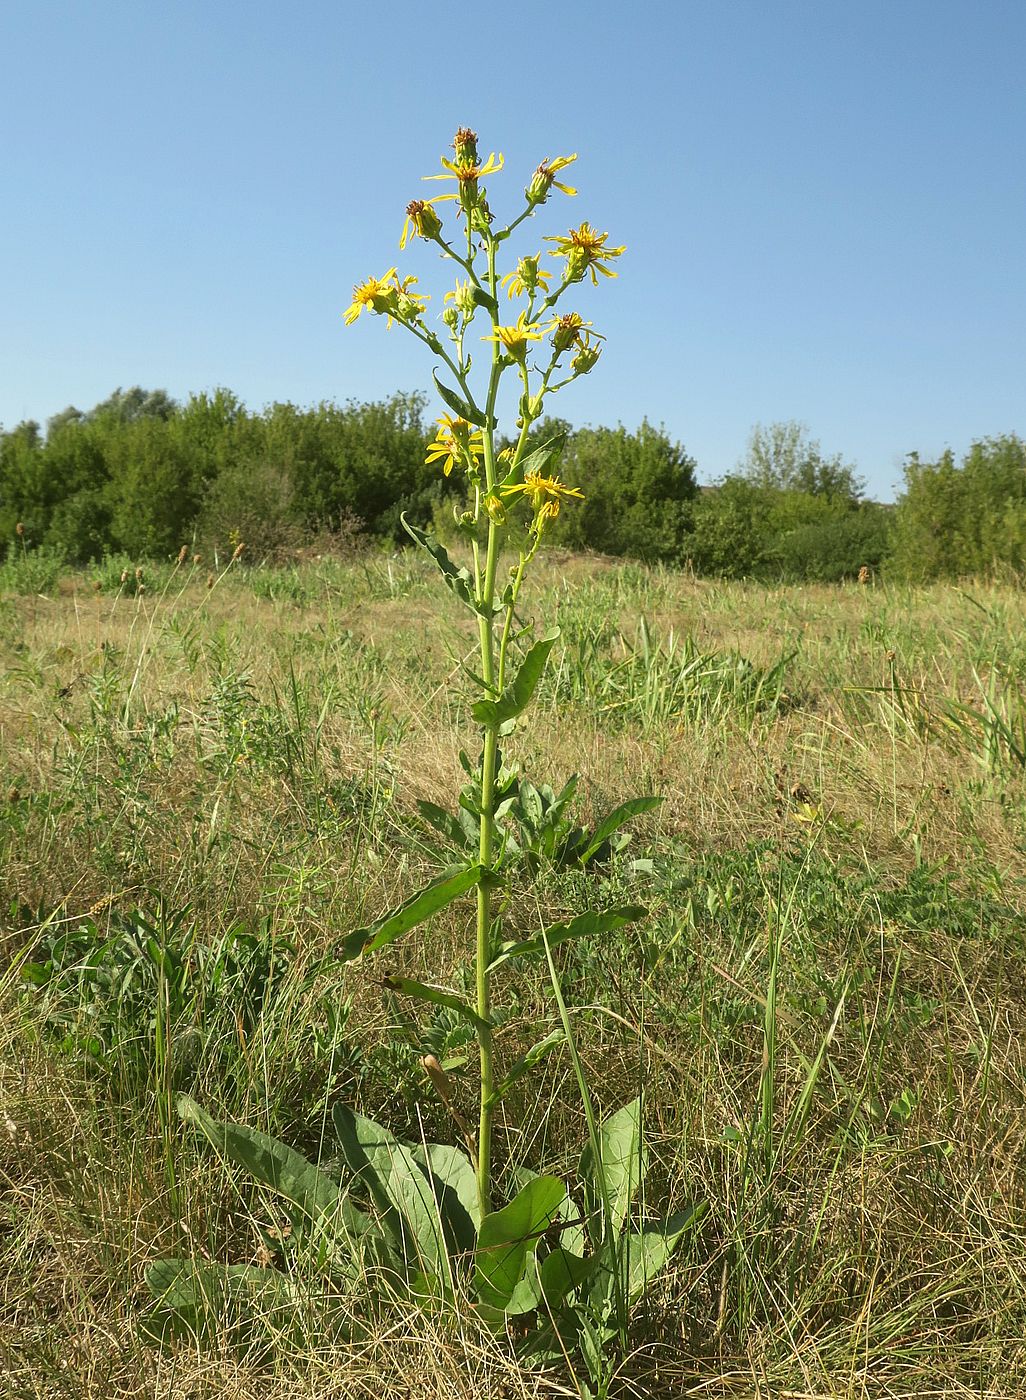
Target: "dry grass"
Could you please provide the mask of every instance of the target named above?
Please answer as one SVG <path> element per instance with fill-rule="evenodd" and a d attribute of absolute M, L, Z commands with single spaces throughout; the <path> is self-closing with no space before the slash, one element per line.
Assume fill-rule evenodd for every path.
<path fill-rule="evenodd" d="M 653 911 L 643 931 L 569 952 L 561 965 L 585 1063 L 600 1103 L 615 1106 L 645 1084 L 659 1196 L 710 1201 L 706 1226 L 635 1326 L 639 1353 L 624 1369 L 625 1394 L 717 1396 L 1014 1396 L 1026 1392 L 1025 925 L 1026 791 L 1022 766 L 953 701 L 987 716 L 984 687 L 997 676 L 1006 702 L 1026 693 L 1026 598 L 1010 589 L 753 588 L 569 557 L 543 566 L 530 614 L 563 625 L 566 653 L 517 744 L 526 771 L 556 784 L 580 771 L 583 819 L 643 791 L 664 796 L 626 854 L 654 856 L 655 875 L 635 874 L 626 859 L 597 875 L 554 873 L 516 890 L 512 914 L 525 925 L 630 893 Z M 256 1366 L 222 1342 L 163 1353 L 136 1339 L 146 1262 L 189 1249 L 243 1261 L 257 1248 L 261 1204 L 181 1131 L 167 1108 L 176 1086 L 310 1148 L 335 1097 L 370 1104 L 399 1131 L 455 1132 L 416 1072 L 418 1033 L 380 987 L 375 969 L 317 969 L 336 937 L 405 895 L 431 864 L 416 800 L 452 805 L 461 749 L 475 741 L 457 676 L 473 637 L 420 562 L 408 558 L 235 574 L 208 591 L 201 577 L 160 577 L 137 599 L 67 580 L 57 594 L 0 603 L 0 755 L 4 792 L 0 1159 L 0 1368 L 5 1396 L 455 1397 L 573 1395 L 567 1379 L 534 1377 L 471 1322 L 384 1311 L 361 1340 L 277 1347 Z M 122 1064 L 63 1049 L 19 971 L 40 940 L 92 917 L 113 938 L 128 910 L 153 907 L 157 893 L 210 943 L 241 921 L 291 945 L 290 970 L 274 1022 L 248 1028 L 215 1003 L 200 1057 L 131 1077 Z M 570 1169 L 582 1135 L 581 1106 L 559 1055 L 509 1103 L 499 1146 L 513 1160 Z M 671 632 L 714 659 L 737 652 L 758 668 L 787 657 L 782 696 L 751 713 L 723 696 L 715 675 L 684 695 L 667 648 Z M 552 1023 L 542 971 L 524 967 L 500 986 L 510 1056 Z M 454 982 L 466 957 L 466 922 L 449 913 L 396 956 L 403 966 Z M 767 1068 L 765 1016 L 769 938 L 779 937 L 781 980 L 769 1146 L 748 1152 Z M 663 652 L 636 666 L 642 617 Z M 821 1050 L 812 1096 L 796 1116 Z M 469 1071 L 457 1091 L 474 1100 Z"/>

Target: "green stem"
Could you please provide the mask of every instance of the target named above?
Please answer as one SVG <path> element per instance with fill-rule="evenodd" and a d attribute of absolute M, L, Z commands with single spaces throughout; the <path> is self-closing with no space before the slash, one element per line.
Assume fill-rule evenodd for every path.
<path fill-rule="evenodd" d="M 483 872 L 477 890 L 476 970 L 477 1014 L 483 1024 L 478 1032 L 481 1080 L 477 1164 L 478 1195 L 483 1213 L 491 1210 L 491 1157 L 495 1078 L 490 1014 L 491 1008 L 489 967 L 492 957 L 491 863 L 493 856 L 495 787 L 498 747 L 498 724 L 487 724 L 484 733 L 481 780 L 479 861 Z M 485 570 L 478 601 L 482 680 L 494 694 L 496 687 L 494 632 L 494 601 L 500 539 L 496 523 L 489 518 Z M 493 344 L 493 357 L 485 415 L 486 423 L 483 437 L 486 487 L 490 492 L 496 483 L 494 438 L 491 426 L 502 368 L 498 342 Z M 495 296 L 495 242 L 488 238 L 488 277 L 490 293 Z M 497 316 L 493 315 L 493 327 L 498 325 Z"/>

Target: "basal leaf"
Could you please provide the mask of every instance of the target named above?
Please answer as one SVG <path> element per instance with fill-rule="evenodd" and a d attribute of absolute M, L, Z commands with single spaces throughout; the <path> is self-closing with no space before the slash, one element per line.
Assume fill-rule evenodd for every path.
<path fill-rule="evenodd" d="M 589 1213 L 604 1210 L 603 1202 L 607 1200 L 611 1219 L 607 1223 L 616 1234 L 622 1231 L 632 1202 L 645 1175 L 647 1156 L 642 1139 L 641 1116 L 641 1100 L 639 1096 L 602 1122 L 598 1130 L 599 1162 L 595 1161 L 590 1142 L 581 1156 L 580 1173 L 587 1192 Z"/>
<path fill-rule="evenodd" d="M 701 1202 L 684 1211 L 678 1212 L 656 1223 L 647 1225 L 639 1232 L 626 1234 L 625 1239 L 628 1290 L 631 1303 L 638 1301 L 651 1283 L 665 1267 L 685 1233 L 696 1226 L 707 1212 L 707 1203 Z"/>
<path fill-rule="evenodd" d="M 532 1255 L 541 1236 L 555 1220 L 566 1193 L 563 1183 L 551 1176 L 538 1176 L 528 1182 L 508 1205 L 485 1216 L 481 1222 L 475 1259 L 474 1284 L 479 1298 L 487 1306 L 506 1309 L 525 1273 L 528 1256 Z"/>
<path fill-rule="evenodd" d="M 588 845 L 577 858 L 584 865 L 618 829 L 629 820 L 660 805 L 663 799 L 658 796 L 646 796 L 628 800 L 611 811 L 590 835 Z"/>

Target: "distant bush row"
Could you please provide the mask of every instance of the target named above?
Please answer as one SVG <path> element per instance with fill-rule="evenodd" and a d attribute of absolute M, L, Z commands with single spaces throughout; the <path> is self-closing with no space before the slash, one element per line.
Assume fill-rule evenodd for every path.
<path fill-rule="evenodd" d="M 117 392 L 87 413 L 71 408 L 49 421 L 45 433 L 32 421 L 0 435 L 0 540 L 16 541 L 20 552 L 41 547 L 48 557 L 77 565 L 118 555 L 151 560 L 189 549 L 228 551 L 243 540 L 251 559 L 299 554 L 315 540 L 405 542 L 401 512 L 447 533 L 455 483 L 423 463 L 429 430 L 424 396 L 400 393 L 381 403 L 325 403 L 304 410 L 286 402 L 253 414 L 228 390 L 198 395 L 179 405 L 164 392 L 135 389 Z M 799 423 L 755 428 L 743 463 L 713 487 L 698 487 L 695 461 L 659 427 L 572 429 L 555 419 L 535 425 L 537 443 L 562 431 L 567 441 L 561 475 L 586 493 L 584 504 L 563 511 L 553 530 L 564 546 L 687 566 L 702 574 L 775 580 L 841 581 L 867 569 L 916 580 L 1026 569 L 1026 447 L 1014 435 L 978 442 L 959 467 L 949 453 L 935 464 L 909 457 L 904 493 L 895 507 L 864 500 L 863 483 L 841 458 L 825 456 Z"/>

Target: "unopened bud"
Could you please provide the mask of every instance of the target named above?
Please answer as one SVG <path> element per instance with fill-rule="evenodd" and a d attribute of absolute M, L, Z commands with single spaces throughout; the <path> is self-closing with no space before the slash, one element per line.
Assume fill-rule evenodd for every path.
<path fill-rule="evenodd" d="M 469 128 L 461 127 L 456 132 L 453 143 L 453 147 L 457 163 L 464 164 L 478 164 L 477 134 Z"/>
<path fill-rule="evenodd" d="M 571 368 L 576 376 L 587 374 L 597 362 L 601 353 L 601 347 L 593 345 L 583 345 L 571 361 Z"/>
<path fill-rule="evenodd" d="M 441 220 L 431 204 L 422 200 L 412 200 L 406 208 L 406 214 L 417 235 L 426 239 L 434 239 L 440 234 L 442 227 Z"/>
<path fill-rule="evenodd" d="M 455 329 L 459 322 L 460 318 L 460 313 L 453 304 L 443 309 L 442 317 L 444 324 L 451 329 Z"/>
<path fill-rule="evenodd" d="M 451 1102 L 452 1089 L 451 1084 L 443 1068 L 435 1055 L 427 1054 L 421 1058 L 420 1064 L 442 1101 L 448 1106 Z"/>
<path fill-rule="evenodd" d="M 579 342 L 580 331 L 584 323 L 579 313 L 573 312 L 560 317 L 551 339 L 552 346 L 558 352 L 563 352 Z"/>

